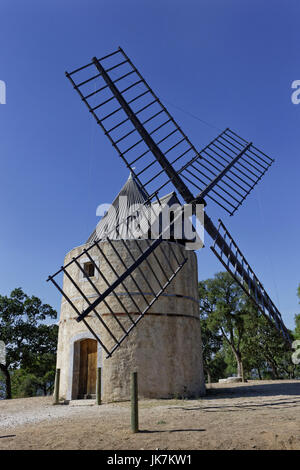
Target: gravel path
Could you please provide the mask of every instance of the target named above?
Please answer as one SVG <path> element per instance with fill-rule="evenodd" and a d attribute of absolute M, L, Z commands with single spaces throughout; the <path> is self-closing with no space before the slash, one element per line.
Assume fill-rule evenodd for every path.
<path fill-rule="evenodd" d="M 52 405 L 52 397 L 40 397 L 0 401 L 0 449 L 180 449 L 300 449 L 300 381 L 252 381 L 246 384 L 213 384 L 206 397 L 196 400 L 140 400 L 139 407 L 140 433 L 132 434 L 130 430 L 130 402 L 89 406 Z"/>
<path fill-rule="evenodd" d="M 118 413 L 125 409 L 114 404 L 105 405 L 105 404 L 100 407 L 93 406 L 95 402 L 81 406 L 70 406 L 61 404 L 57 406 L 53 406 L 52 401 L 53 401 L 52 397 L 33 397 L 35 398 L 30 398 L 7 400 L 0 400 L 0 432 L 6 429 L 47 421 L 59 420 L 60 422 L 65 419 L 75 418 L 83 415 L 86 417 L 105 414 L 109 413 L 113 414 Z"/>

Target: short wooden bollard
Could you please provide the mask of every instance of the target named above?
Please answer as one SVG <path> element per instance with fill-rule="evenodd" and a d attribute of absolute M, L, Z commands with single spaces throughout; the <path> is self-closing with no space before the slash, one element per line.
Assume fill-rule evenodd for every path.
<path fill-rule="evenodd" d="M 97 405 L 101 405 L 101 370 L 100 366 L 97 370 L 97 378 L 96 395 L 96 403 Z"/>
<path fill-rule="evenodd" d="M 54 405 L 58 405 L 59 403 L 59 397 L 60 379 L 60 369 L 56 369 L 55 381 L 54 392 L 54 399 L 53 403 Z"/>
<path fill-rule="evenodd" d="M 137 372 L 133 372 L 131 376 L 131 429 L 133 433 L 137 433 L 139 431 L 138 414 L 138 383 Z"/>

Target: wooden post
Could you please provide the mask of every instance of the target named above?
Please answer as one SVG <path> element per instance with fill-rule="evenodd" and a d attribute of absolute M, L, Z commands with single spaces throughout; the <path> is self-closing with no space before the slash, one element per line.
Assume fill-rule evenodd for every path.
<path fill-rule="evenodd" d="M 59 403 L 59 397 L 60 379 L 60 369 L 56 369 L 55 381 L 54 392 L 54 399 L 53 403 L 54 405 L 58 405 Z"/>
<path fill-rule="evenodd" d="M 133 433 L 137 433 L 139 431 L 138 414 L 138 383 L 137 372 L 133 372 L 131 376 L 131 429 Z"/>
<path fill-rule="evenodd" d="M 97 377 L 96 394 L 96 403 L 97 405 L 101 405 L 101 367 L 98 367 L 97 372 Z"/>

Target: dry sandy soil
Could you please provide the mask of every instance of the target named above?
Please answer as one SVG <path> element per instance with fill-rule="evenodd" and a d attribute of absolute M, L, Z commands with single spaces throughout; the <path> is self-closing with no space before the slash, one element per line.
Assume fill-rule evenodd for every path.
<path fill-rule="evenodd" d="M 51 397 L 41 397 L 0 401 L 0 449 L 161 449 L 181 450 L 201 449 L 300 449 L 300 381 L 253 381 L 243 384 L 212 384 L 206 397 L 198 400 L 140 400 L 140 431 L 137 435 L 130 432 L 130 404 L 127 402 L 111 404 L 78 406 L 64 405 L 53 406 Z"/>

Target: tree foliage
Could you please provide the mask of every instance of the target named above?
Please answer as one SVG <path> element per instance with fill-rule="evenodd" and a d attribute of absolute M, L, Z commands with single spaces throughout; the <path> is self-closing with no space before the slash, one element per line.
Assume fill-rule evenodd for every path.
<path fill-rule="evenodd" d="M 208 378 L 213 375 L 213 380 L 234 374 L 245 378 L 270 378 L 274 379 L 298 377 L 300 373 L 299 368 L 291 361 L 291 351 L 287 350 L 286 346 L 280 334 L 272 323 L 265 318 L 232 277 L 227 272 L 221 272 L 216 274 L 214 278 L 199 282 L 200 312 L 202 330 L 204 369 Z M 300 333 L 300 315 L 296 315 L 295 319 L 296 323 L 295 336 Z M 221 359 L 218 363 L 222 367 L 218 370 L 214 368 L 214 361 Z M 293 332 L 289 333 L 293 338 Z M 300 287 L 298 292 L 300 296 Z"/>
<path fill-rule="evenodd" d="M 20 287 L 11 292 L 10 296 L 0 296 L 0 338 L 6 345 L 6 365 L 0 364 L 0 369 L 5 378 L 6 390 L 6 398 L 12 398 L 11 379 L 11 374 L 13 377 L 14 392 L 20 389 L 20 381 L 23 377 L 24 386 L 24 390 L 27 390 L 24 379 L 26 373 L 28 376 L 26 380 L 36 384 L 35 391 L 39 388 L 46 394 L 53 381 L 55 365 L 55 359 L 58 325 L 48 325 L 42 322 L 48 321 L 57 317 L 56 311 L 49 304 L 43 304 L 38 297 L 26 295 Z M 32 376 L 35 376 L 34 381 Z"/>
<path fill-rule="evenodd" d="M 241 345 L 245 330 L 245 317 L 247 314 L 246 303 L 243 291 L 231 276 L 226 272 L 221 272 L 216 274 L 214 278 L 199 283 L 200 313 L 206 320 L 208 329 L 215 335 L 221 335 L 222 339 L 230 348 L 235 358 L 237 365 L 237 374 L 243 378 L 243 364 L 241 352 Z"/>
<path fill-rule="evenodd" d="M 224 353 L 222 350 L 222 337 L 219 333 L 212 332 L 208 326 L 208 319 L 206 315 L 201 312 L 201 328 L 203 359 L 204 372 L 206 376 L 208 383 L 216 381 L 224 376 L 226 365 L 224 358 Z"/>
<path fill-rule="evenodd" d="M 296 314 L 294 318 L 295 320 L 295 328 L 294 333 L 295 339 L 296 339 L 300 340 L 300 314 Z M 299 299 L 299 304 L 300 302 L 300 283 L 297 290 L 297 294 Z"/>

